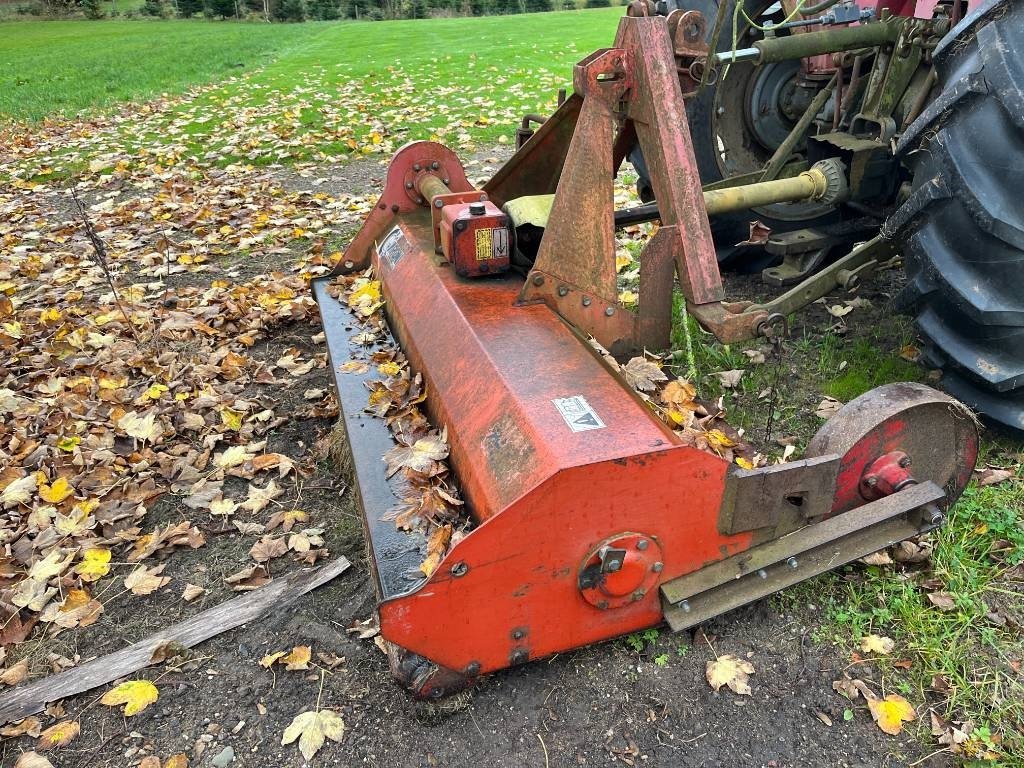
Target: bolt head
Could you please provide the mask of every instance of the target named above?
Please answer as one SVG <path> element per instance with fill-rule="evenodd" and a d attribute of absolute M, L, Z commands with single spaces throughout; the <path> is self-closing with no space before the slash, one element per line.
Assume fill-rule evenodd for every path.
<path fill-rule="evenodd" d="M 430 166 L 432 170 L 436 170 L 440 167 L 438 161 L 433 161 Z"/>
<path fill-rule="evenodd" d="M 874 476 L 869 476 L 871 477 L 866 478 L 865 482 L 869 487 L 873 487 L 877 486 L 878 478 Z"/>
<path fill-rule="evenodd" d="M 583 306 L 587 307 L 591 305 L 592 301 L 590 297 L 584 296 L 582 300 L 582 302 Z"/>
<path fill-rule="evenodd" d="M 413 183 L 410 181 L 405 183 L 405 188 L 409 190 L 413 189 Z"/>
<path fill-rule="evenodd" d="M 638 601 L 642 600 L 645 596 L 646 592 L 644 589 L 637 589 L 632 595 L 633 601 Z"/>
<path fill-rule="evenodd" d="M 644 539 L 640 539 L 636 544 L 636 548 L 641 551 L 643 551 L 647 549 L 649 545 L 648 541 Z"/>
<path fill-rule="evenodd" d="M 910 456 L 903 456 L 899 461 L 899 466 L 905 468 L 911 466 L 912 460 Z"/>
<path fill-rule="evenodd" d="M 680 604 L 680 606 L 684 613 L 688 613 L 692 610 L 690 605 L 687 600 L 683 600 Z"/>
<path fill-rule="evenodd" d="M 560 286 L 557 290 L 558 296 L 562 297 L 566 296 L 568 292 L 568 288 L 565 286 Z"/>
<path fill-rule="evenodd" d="M 355 264 L 351 261 L 345 261 L 344 264 L 344 268 L 349 269 L 353 268 Z"/>
<path fill-rule="evenodd" d="M 798 560 L 794 557 L 789 557 L 786 562 L 788 566 L 792 569 L 798 568 L 799 564 Z"/>
<path fill-rule="evenodd" d="M 652 566 L 651 570 L 655 573 L 660 573 L 663 569 L 663 562 L 655 562 Z"/>
<path fill-rule="evenodd" d="M 434 202 L 435 207 L 439 209 L 443 207 L 444 203 L 443 202 L 440 198 L 436 198 Z"/>
<path fill-rule="evenodd" d="M 465 575 L 469 570 L 468 566 L 465 562 L 461 561 L 454 564 L 451 569 L 451 574 L 455 577 L 460 577 Z"/>
<path fill-rule="evenodd" d="M 605 310 L 605 315 L 609 317 L 613 316 L 615 311 L 613 307 L 607 307 Z"/>
<path fill-rule="evenodd" d="M 479 661 L 473 661 L 467 665 L 465 669 L 465 673 L 470 676 L 474 676 L 480 673 L 481 665 Z"/>
<path fill-rule="evenodd" d="M 421 170 L 421 166 L 418 163 L 413 165 L 413 171 L 418 172 Z"/>
<path fill-rule="evenodd" d="M 520 629 L 515 629 L 511 634 L 512 638 L 516 640 L 522 639 L 525 635 L 524 631 Z"/>
<path fill-rule="evenodd" d="M 532 281 L 535 286 L 539 286 L 543 285 L 544 281 L 544 276 L 540 274 L 533 274 Z"/>
<path fill-rule="evenodd" d="M 609 606 L 608 602 L 606 601 L 602 601 L 598 602 L 596 607 L 601 610 L 607 610 Z"/>

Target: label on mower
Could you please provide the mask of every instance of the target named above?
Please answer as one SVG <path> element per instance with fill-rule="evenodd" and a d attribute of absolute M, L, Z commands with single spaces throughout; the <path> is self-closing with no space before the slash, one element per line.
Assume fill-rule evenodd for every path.
<path fill-rule="evenodd" d="M 475 252 L 477 261 L 506 258 L 509 254 L 508 245 L 508 234 L 505 228 L 487 228 L 475 230 Z"/>
<path fill-rule="evenodd" d="M 577 432 L 605 428 L 605 424 L 582 395 L 563 398 L 551 400 L 558 411 L 573 432 Z"/>
<path fill-rule="evenodd" d="M 408 242 L 405 238 L 403 232 L 399 226 L 396 226 L 379 245 L 378 250 L 379 257 L 383 260 L 393 269 L 406 254 L 410 250 Z"/>

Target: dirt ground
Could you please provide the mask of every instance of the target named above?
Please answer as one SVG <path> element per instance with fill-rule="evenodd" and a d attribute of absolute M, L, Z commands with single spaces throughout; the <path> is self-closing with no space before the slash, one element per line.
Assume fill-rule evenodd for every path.
<path fill-rule="evenodd" d="M 279 503 L 303 508 L 322 529 L 331 554 L 348 556 L 353 566 L 333 582 L 257 622 L 220 635 L 194 649 L 190 660 L 174 669 L 160 664 L 142 671 L 159 686 L 160 700 L 137 716 L 125 718 L 115 709 L 97 705 L 100 689 L 63 701 L 68 716 L 81 718 L 83 734 L 68 747 L 48 755 L 57 768 L 136 766 L 144 755 L 186 754 L 192 766 L 276 768 L 306 764 L 294 745 L 280 746 L 282 732 L 295 715 L 317 704 L 339 710 L 348 728 L 341 744 L 328 743 L 312 761 L 317 766 L 570 766 L 615 764 L 663 766 L 938 766 L 945 757 L 917 763 L 925 753 L 913 736 L 889 737 L 879 731 L 862 705 L 845 721 L 847 702 L 831 687 L 850 659 L 811 639 L 820 622 L 817 605 L 770 599 L 712 621 L 696 634 L 661 631 L 639 652 L 620 639 L 495 674 L 443 712 L 416 703 L 391 681 L 385 656 L 371 639 L 359 639 L 345 630 L 373 614 L 374 597 L 352 490 L 313 446 L 331 431 L 331 418 L 291 418 L 271 434 L 268 449 L 303 458 L 310 472 Z M 221 579 L 243 565 L 252 540 L 209 522 L 205 547 L 170 556 L 165 573 L 177 587 L 142 598 L 109 601 L 101 623 L 45 641 L 37 650 L 84 660 L 111 652 L 233 596 Z M 749 658 L 756 668 L 749 697 L 711 691 L 705 679 L 705 666 L 718 652 Z M 323 177 L 288 175 L 287 186 L 332 192 L 379 184 L 384 168 L 371 164 L 324 169 Z M 311 645 L 314 654 L 336 654 L 345 660 L 322 677 L 319 672 L 270 671 L 258 664 L 263 655 L 296 645 Z M 251 396 L 274 402 L 277 413 L 309 409 L 302 393 L 312 388 L 330 389 L 329 372 L 323 364 L 284 389 L 264 387 Z M 848 318 L 848 334 L 867 333 L 883 316 L 898 273 L 880 275 L 865 292 L 873 305 Z M 271 360 L 294 346 L 309 355 L 323 352 L 312 340 L 319 330 L 313 323 L 291 326 L 252 353 Z M 148 523 L 176 522 L 196 515 L 169 494 L 149 513 Z M 809 390 L 788 392 L 797 421 L 814 426 L 813 407 L 821 392 Z M 11 767 L 33 740 L 8 738 L 0 747 L 0 764 Z M 747 276 L 729 280 L 730 295 L 752 299 L 764 288 Z M 835 320 L 818 306 L 805 317 L 807 334 L 829 327 Z M 794 351 L 782 380 L 800 381 L 807 362 Z M 211 590 L 194 604 L 182 601 L 180 587 L 188 581 Z M 488 153 L 480 154 L 470 176 L 489 175 Z M 277 560 L 274 576 L 298 566 Z"/>

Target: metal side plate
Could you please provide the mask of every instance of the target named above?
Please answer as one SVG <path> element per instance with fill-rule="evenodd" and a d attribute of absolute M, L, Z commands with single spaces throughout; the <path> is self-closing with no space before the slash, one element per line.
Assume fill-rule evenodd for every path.
<path fill-rule="evenodd" d="M 358 319 L 348 308 L 328 293 L 331 277 L 313 279 L 311 286 L 322 318 L 336 393 L 352 459 L 357 491 L 368 541 L 369 553 L 374 563 L 378 597 L 384 600 L 409 592 L 425 580 L 419 568 L 424 556 L 426 541 L 422 534 L 398 530 L 393 521 L 381 519 L 401 500 L 398 478 L 387 480 L 384 454 L 394 447 L 395 443 L 384 420 L 366 412 L 370 391 L 366 384 L 380 379 L 369 357 L 377 347 L 353 346 L 349 339 L 361 331 Z M 340 366 L 354 358 L 368 363 L 368 370 L 364 373 L 340 371 Z"/>
<path fill-rule="evenodd" d="M 897 493 L 797 531 L 663 584 L 661 589 L 664 618 L 674 631 L 680 631 L 890 545 L 932 529 L 935 525 L 907 514 L 928 504 L 946 499 L 943 490 L 931 481 L 904 488 Z"/>

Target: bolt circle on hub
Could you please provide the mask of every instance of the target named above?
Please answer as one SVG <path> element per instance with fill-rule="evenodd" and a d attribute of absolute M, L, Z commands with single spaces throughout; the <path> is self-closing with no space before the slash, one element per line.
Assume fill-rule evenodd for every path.
<path fill-rule="evenodd" d="M 601 610 L 620 608 L 642 600 L 655 589 L 659 581 L 664 559 L 660 544 L 650 536 L 638 533 L 623 533 L 608 538 L 596 546 L 584 560 L 579 570 L 578 583 L 581 594 L 590 604 Z"/>

